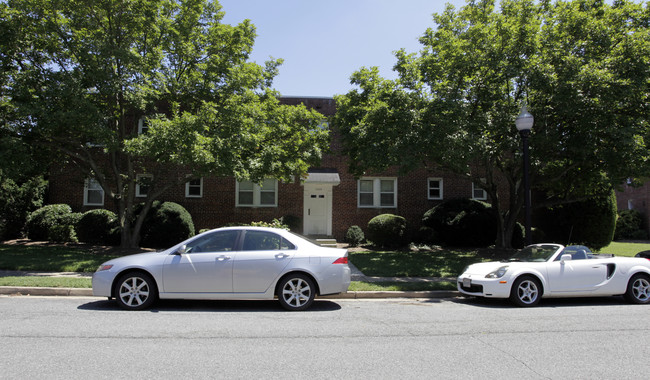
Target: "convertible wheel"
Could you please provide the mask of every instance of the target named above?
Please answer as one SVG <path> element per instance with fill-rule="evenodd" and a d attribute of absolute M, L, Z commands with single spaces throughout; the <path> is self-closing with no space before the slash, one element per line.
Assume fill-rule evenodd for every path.
<path fill-rule="evenodd" d="M 518 278 L 514 283 L 511 291 L 510 300 L 516 305 L 522 307 L 528 307 L 535 306 L 540 302 L 542 289 L 539 280 L 530 276 L 524 276 Z"/>
<path fill-rule="evenodd" d="M 639 304 L 645 304 L 650 302 L 650 279 L 646 276 L 638 274 L 633 276 L 629 282 L 626 293 L 625 292 L 625 297 L 629 302 Z"/>
<path fill-rule="evenodd" d="M 315 287 L 313 281 L 308 277 L 302 274 L 292 274 L 285 277 L 280 281 L 277 294 L 280 303 L 286 310 L 295 311 L 299 311 L 304 310 L 310 307 L 315 297 Z"/>
<path fill-rule="evenodd" d="M 157 288 L 154 279 L 149 275 L 145 273 L 127 273 L 120 277 L 117 283 L 115 293 L 115 297 L 119 305 L 123 308 L 129 310 L 141 310 L 150 307 L 154 302 L 157 297 Z"/>

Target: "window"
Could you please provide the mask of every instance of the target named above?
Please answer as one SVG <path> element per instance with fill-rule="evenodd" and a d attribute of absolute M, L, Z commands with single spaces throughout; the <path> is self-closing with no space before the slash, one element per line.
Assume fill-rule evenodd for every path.
<path fill-rule="evenodd" d="M 185 196 L 188 198 L 200 198 L 202 197 L 203 185 L 203 178 L 197 178 L 199 179 L 194 179 L 187 182 L 186 181 L 185 190 Z"/>
<path fill-rule="evenodd" d="M 221 231 L 205 235 L 192 241 L 186 245 L 186 252 L 189 253 L 216 252 L 220 252 L 233 251 L 239 232 L 240 231 L 234 230 L 229 231 Z"/>
<path fill-rule="evenodd" d="M 487 194 L 480 184 L 472 183 L 472 198 L 476 200 L 487 200 Z M 485 179 L 481 179 L 481 183 L 485 183 Z"/>
<path fill-rule="evenodd" d="M 287 240 L 280 236 L 274 233 L 262 231 L 246 231 L 243 244 L 243 250 L 247 251 L 290 250 L 295 249 L 295 246 Z"/>
<path fill-rule="evenodd" d="M 443 178 L 428 178 L 428 199 L 433 200 L 439 200 L 443 199 Z"/>
<path fill-rule="evenodd" d="M 259 185 L 249 181 L 237 182 L 237 206 L 242 207 L 277 207 L 277 180 L 273 179 L 266 179 Z"/>
<path fill-rule="evenodd" d="M 149 128 L 149 124 L 146 118 L 145 117 L 141 117 L 138 121 L 138 135 L 146 134 Z"/>
<path fill-rule="evenodd" d="M 396 207 L 397 193 L 397 180 L 394 178 L 363 178 L 358 181 L 358 207 L 362 208 L 366 207 L 385 208 L 392 208 Z"/>
<path fill-rule="evenodd" d="M 153 175 L 141 174 L 136 175 L 136 197 L 146 197 L 150 189 L 153 179 Z"/>
<path fill-rule="evenodd" d="M 99 182 L 94 179 L 86 179 L 84 186 L 84 206 L 104 206 L 104 191 Z"/>

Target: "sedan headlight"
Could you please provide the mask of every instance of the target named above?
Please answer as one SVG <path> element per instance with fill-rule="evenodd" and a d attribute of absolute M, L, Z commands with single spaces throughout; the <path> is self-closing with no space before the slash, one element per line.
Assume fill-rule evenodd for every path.
<path fill-rule="evenodd" d="M 113 265 L 101 264 L 96 271 L 97 272 L 99 272 L 109 270 L 113 267 Z"/>
<path fill-rule="evenodd" d="M 492 272 L 487 274 L 485 277 L 488 278 L 500 278 L 504 276 L 507 271 L 508 267 L 509 266 L 503 266 Z"/>

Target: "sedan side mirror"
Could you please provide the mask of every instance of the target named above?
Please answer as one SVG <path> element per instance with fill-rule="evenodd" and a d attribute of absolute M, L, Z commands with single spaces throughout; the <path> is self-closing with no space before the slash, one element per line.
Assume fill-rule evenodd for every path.
<path fill-rule="evenodd" d="M 183 246 L 179 247 L 175 253 L 175 254 L 182 255 L 186 253 L 187 251 L 187 246 L 185 245 L 181 245 Z"/>
<path fill-rule="evenodd" d="M 572 260 L 572 255 L 570 254 L 563 254 L 561 257 L 561 262 L 568 261 Z"/>

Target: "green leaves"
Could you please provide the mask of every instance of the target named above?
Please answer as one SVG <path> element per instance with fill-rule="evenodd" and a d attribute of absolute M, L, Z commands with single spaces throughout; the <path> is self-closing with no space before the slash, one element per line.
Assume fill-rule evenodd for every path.
<path fill-rule="evenodd" d="M 0 114 L 4 128 L 10 128 L 15 136 L 61 151 L 80 165 L 84 174 L 97 176 L 107 195 L 116 194 L 120 211 L 130 215 L 137 172 L 154 175 L 149 195 L 161 194 L 166 188 L 185 181 L 185 175 L 178 175 L 178 170 L 185 170 L 191 175 L 234 175 L 239 179 L 261 180 L 266 177 L 285 179 L 306 173 L 308 166 L 316 165 L 327 145 L 328 129 L 319 128 L 324 116 L 301 107 L 280 105 L 271 86 L 282 60 L 271 60 L 263 66 L 248 61 L 256 36 L 255 28 L 248 20 L 236 25 L 221 24 L 224 15 L 217 1 L 199 0 L 10 0 L 0 3 L 0 66 Z M 138 136 L 138 122 L 142 117 L 148 120 L 148 133 Z"/>
<path fill-rule="evenodd" d="M 650 22 L 650 7 L 627 1 L 617 1 L 612 5 L 596 0 L 557 1 L 502 0 L 497 8 L 493 0 L 470 1 L 458 11 L 451 6 L 433 18 L 438 27 L 428 29 L 421 38 L 422 49 L 417 55 L 398 50 L 395 70 L 400 78 L 392 82 L 379 77 L 377 70 L 363 68 L 352 75 L 351 82 L 360 88 L 337 98 L 338 110 L 336 119 L 341 128 L 346 150 L 352 159 L 353 171 L 357 174 L 396 165 L 408 170 L 423 162 L 441 166 L 475 180 L 487 176 L 486 189 L 494 188 L 505 179 L 510 186 L 509 218 L 515 218 L 522 204 L 520 141 L 514 121 L 524 100 L 536 119 L 530 140 L 533 183 L 538 189 L 561 199 L 579 198 L 601 193 L 621 183 L 627 177 L 648 175 L 648 84 L 650 80 L 650 38 L 647 27 Z M 491 191 L 490 198 L 496 205 L 499 194 Z"/>

